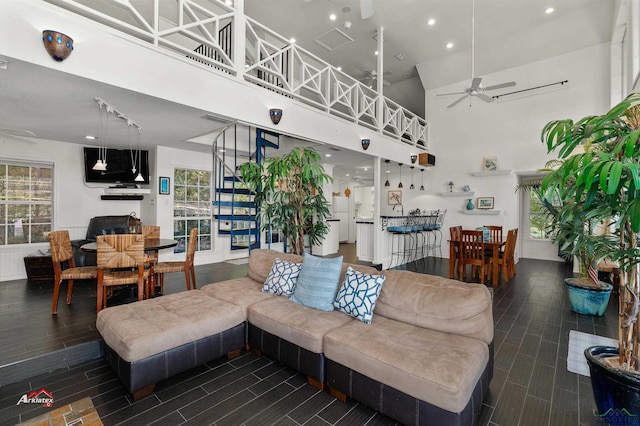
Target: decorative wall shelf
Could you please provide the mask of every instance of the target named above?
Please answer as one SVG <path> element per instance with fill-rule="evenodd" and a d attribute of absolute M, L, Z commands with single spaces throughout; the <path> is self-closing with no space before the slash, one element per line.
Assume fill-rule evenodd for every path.
<path fill-rule="evenodd" d="M 475 191 L 466 192 L 462 191 L 457 191 L 455 192 L 442 192 L 438 195 L 440 195 L 444 197 L 462 197 L 471 196 L 475 195 Z"/>
<path fill-rule="evenodd" d="M 474 172 L 471 174 L 476 177 L 486 177 L 491 176 L 508 175 L 512 173 L 512 170 L 498 170 L 494 171 L 490 171 Z"/>
<path fill-rule="evenodd" d="M 464 214 L 471 215 L 498 215 L 502 213 L 502 210 L 488 209 L 477 209 L 473 210 L 462 210 L 463 215 Z"/>

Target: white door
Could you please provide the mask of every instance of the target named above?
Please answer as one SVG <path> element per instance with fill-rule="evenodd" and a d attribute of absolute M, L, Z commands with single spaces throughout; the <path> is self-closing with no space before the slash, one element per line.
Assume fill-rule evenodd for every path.
<path fill-rule="evenodd" d="M 550 237 L 546 234 L 544 229 L 545 215 L 544 210 L 534 192 L 525 190 L 520 190 L 521 210 L 521 216 L 518 234 L 519 246 L 521 249 L 520 257 L 544 260 L 561 261 L 565 261 L 558 254 L 558 247 L 550 241 Z"/>

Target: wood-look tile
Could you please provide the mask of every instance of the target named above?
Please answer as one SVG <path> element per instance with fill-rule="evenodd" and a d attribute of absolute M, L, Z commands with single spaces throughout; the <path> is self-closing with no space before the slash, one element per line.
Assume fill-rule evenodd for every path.
<path fill-rule="evenodd" d="M 557 361 L 558 343 L 548 341 L 543 339 L 540 344 L 538 352 L 536 359 L 536 363 L 545 365 L 555 367 Z"/>
<path fill-rule="evenodd" d="M 261 412 L 266 408 L 285 398 L 295 390 L 286 383 L 281 383 L 259 396 L 253 399 L 245 404 L 234 409 L 220 419 L 215 422 L 219 426 L 234 426 L 243 424 L 248 420 L 257 416 L 259 417 Z"/>
<path fill-rule="evenodd" d="M 519 350 L 519 354 L 531 356 L 535 356 L 537 355 L 541 340 L 541 337 L 527 332 L 524 336 L 522 343 Z"/>
<path fill-rule="evenodd" d="M 515 360 L 509 373 L 507 380 L 508 381 L 527 387 L 531 379 L 534 363 L 535 365 L 535 358 L 531 356 L 525 355 L 519 355 Z"/>
<path fill-rule="evenodd" d="M 556 387 L 553 393 L 553 398 L 551 406 L 550 419 L 549 426 L 558 426 L 579 425 L 579 417 L 578 412 L 579 406 L 578 393 Z"/>
<path fill-rule="evenodd" d="M 520 419 L 519 424 L 521 426 L 534 426 L 547 425 L 550 417 L 550 409 L 551 403 L 542 399 L 537 398 L 531 395 L 527 395 Z"/>
<path fill-rule="evenodd" d="M 346 404 L 336 400 L 331 404 L 330 404 L 324 409 L 319 412 L 317 415 L 329 423 L 334 424 L 350 411 L 356 404 L 356 402 L 348 398 Z"/>
<path fill-rule="evenodd" d="M 306 420 L 312 418 L 317 413 L 323 410 L 331 404 L 338 402 L 326 392 L 318 392 L 309 399 L 288 414 L 292 419 L 301 424 L 305 422 Z"/>
<path fill-rule="evenodd" d="M 153 409 L 142 412 L 134 416 L 128 418 L 119 424 L 122 426 L 128 426 L 147 425 L 157 421 L 175 412 L 186 404 L 199 399 L 207 397 L 207 393 L 202 388 L 196 388 L 182 394 L 175 398 L 166 402 L 160 404 Z"/>
<path fill-rule="evenodd" d="M 269 406 L 257 416 L 245 422 L 246 426 L 261 426 L 265 424 L 271 424 L 285 417 L 292 422 L 294 421 L 287 415 L 317 393 L 321 391 L 309 385 L 306 385 L 296 389 L 286 397 Z"/>
<path fill-rule="evenodd" d="M 504 386 L 500 395 L 499 403 L 496 406 L 491 421 L 497 424 L 506 426 L 511 425 L 517 425 L 519 421 L 526 398 L 527 388 L 524 386 L 507 381 Z"/>
<path fill-rule="evenodd" d="M 554 386 L 555 368 L 542 364 L 535 363 L 528 391 L 529 395 L 549 401 L 553 393 Z"/>

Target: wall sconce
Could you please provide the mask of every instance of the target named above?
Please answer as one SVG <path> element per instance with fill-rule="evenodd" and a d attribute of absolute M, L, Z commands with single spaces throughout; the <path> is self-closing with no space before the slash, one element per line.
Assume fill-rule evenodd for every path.
<path fill-rule="evenodd" d="M 269 109 L 269 113 L 271 120 L 274 125 L 277 125 L 280 121 L 282 117 L 282 109 L 274 108 Z"/>
<path fill-rule="evenodd" d="M 387 162 L 387 166 L 386 170 L 387 176 L 386 180 L 384 184 L 385 187 L 389 187 L 390 185 L 389 179 L 388 178 L 389 170 L 389 166 L 390 160 L 385 160 L 386 164 Z"/>
<path fill-rule="evenodd" d="M 62 33 L 51 30 L 44 30 L 42 39 L 46 50 L 55 61 L 61 62 L 69 56 L 73 50 L 73 39 Z"/>
<path fill-rule="evenodd" d="M 417 160 L 418 156 L 415 154 L 414 154 L 410 156 L 411 162 L 413 164 L 415 164 Z"/>
<path fill-rule="evenodd" d="M 361 142 L 362 147 L 365 152 L 368 148 L 370 144 L 370 139 L 362 139 Z"/>

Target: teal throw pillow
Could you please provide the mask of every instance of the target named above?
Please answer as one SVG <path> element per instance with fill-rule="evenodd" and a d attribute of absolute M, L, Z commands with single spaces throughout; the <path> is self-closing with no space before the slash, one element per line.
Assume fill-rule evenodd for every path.
<path fill-rule="evenodd" d="M 386 278 L 384 275 L 374 275 L 362 273 L 348 267 L 345 275 L 345 279 L 337 295 L 334 305 L 337 309 L 367 324 L 371 323 L 375 305 L 383 284 Z"/>
<path fill-rule="evenodd" d="M 289 300 L 304 306 L 324 311 L 334 311 L 333 305 L 337 292 L 342 266 L 343 256 L 332 258 L 321 258 L 304 253 L 303 257 L 303 261 L 295 290 Z"/>

